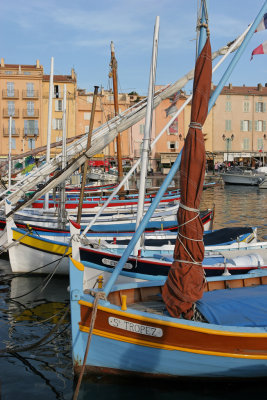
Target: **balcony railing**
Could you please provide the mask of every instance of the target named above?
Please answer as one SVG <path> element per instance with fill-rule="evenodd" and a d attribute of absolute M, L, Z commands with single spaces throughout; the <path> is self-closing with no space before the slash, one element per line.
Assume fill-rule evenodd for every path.
<path fill-rule="evenodd" d="M 18 118 L 19 116 L 19 109 L 16 108 L 12 110 L 11 108 L 11 110 L 7 108 L 3 109 L 3 117 L 6 118 L 12 117 L 14 118 Z"/>
<path fill-rule="evenodd" d="M 23 110 L 23 118 L 38 118 L 39 116 L 39 109 L 30 110 L 24 109 Z"/>
<path fill-rule="evenodd" d="M 39 91 L 35 90 L 23 90 L 22 93 L 22 98 L 25 99 L 38 99 L 39 97 Z"/>
<path fill-rule="evenodd" d="M 20 134 L 20 128 L 13 128 L 12 127 L 11 132 L 12 137 L 19 136 Z M 3 128 L 3 136 L 7 137 L 8 135 L 9 137 L 9 128 Z"/>
<path fill-rule="evenodd" d="M 39 128 L 24 128 L 24 136 L 27 137 L 31 137 L 38 136 L 39 134 Z"/>
<path fill-rule="evenodd" d="M 19 90 L 16 89 L 10 90 L 3 89 L 2 92 L 2 96 L 3 98 L 7 98 L 18 99 L 19 97 Z"/>

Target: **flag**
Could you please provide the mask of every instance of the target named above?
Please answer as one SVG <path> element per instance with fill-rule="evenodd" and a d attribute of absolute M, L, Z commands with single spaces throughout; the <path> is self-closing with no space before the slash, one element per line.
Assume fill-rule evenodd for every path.
<path fill-rule="evenodd" d="M 265 14 L 264 14 L 263 18 L 259 24 L 256 30 L 254 31 L 257 32 L 267 29 L 267 13 Z"/>
<path fill-rule="evenodd" d="M 264 42 L 252 51 L 251 58 L 252 61 L 254 55 L 263 54 L 267 54 L 267 41 Z"/>
<path fill-rule="evenodd" d="M 172 114 L 176 114 L 175 113 L 177 110 L 176 106 L 176 102 L 177 102 L 180 96 L 180 89 L 174 96 L 171 104 L 166 110 L 165 108 L 166 116 L 167 117 Z"/>

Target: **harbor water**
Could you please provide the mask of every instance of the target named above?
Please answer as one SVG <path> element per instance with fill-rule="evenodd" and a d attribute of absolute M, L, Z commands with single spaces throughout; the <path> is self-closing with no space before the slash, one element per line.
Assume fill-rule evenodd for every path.
<path fill-rule="evenodd" d="M 68 277 L 54 277 L 49 281 L 43 276 L 24 275 L 18 276 L 12 275 L 8 260 L 0 259 L 0 396 L 1 400 L 25 399 L 29 400 L 72 399 L 76 383 L 73 377 L 71 354 L 71 342 L 69 304 Z M 117 378 L 110 378 L 103 376 L 94 376 L 83 380 L 78 399 L 104 400 L 123 399 L 173 399 L 186 400 L 197 399 L 201 400 L 212 399 L 237 399 L 265 397 L 267 393 L 266 382 L 262 381 L 231 382 L 227 381 L 212 383 L 207 379 L 203 381 L 181 380 L 176 382 L 170 381 L 150 381 L 136 378 L 124 380 Z M 235 226 L 252 226 L 258 228 L 258 236 L 260 240 L 267 240 L 267 190 L 261 190 L 256 187 L 224 186 L 220 184 L 207 189 L 203 193 L 201 204 L 201 210 L 215 207 L 215 216 L 213 229 Z M 160 186 L 160 178 L 153 178 L 152 186 Z M 6 347 L 10 349 L 9 353 L 5 352 Z"/>

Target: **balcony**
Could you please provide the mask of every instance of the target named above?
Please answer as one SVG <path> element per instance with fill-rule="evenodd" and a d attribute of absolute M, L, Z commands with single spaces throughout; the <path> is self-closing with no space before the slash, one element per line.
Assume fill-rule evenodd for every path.
<path fill-rule="evenodd" d="M 39 109 L 31 110 L 23 109 L 23 118 L 38 118 L 39 116 Z"/>
<path fill-rule="evenodd" d="M 18 128 L 13 128 L 12 127 L 11 132 L 12 137 L 18 137 L 20 134 L 20 129 Z M 9 135 L 9 128 L 3 128 L 3 136 L 8 137 Z"/>
<path fill-rule="evenodd" d="M 3 89 L 2 92 L 2 96 L 3 98 L 12 99 L 18 99 L 19 97 L 19 90 L 15 89 L 13 90 L 9 90 Z"/>
<path fill-rule="evenodd" d="M 3 117 L 6 118 L 12 117 L 13 118 L 18 118 L 19 116 L 19 109 L 16 108 L 12 110 L 11 108 L 11 110 L 7 108 L 3 109 Z"/>
<path fill-rule="evenodd" d="M 35 137 L 39 135 L 39 128 L 24 128 L 23 133 L 25 138 L 30 137 Z"/>
<path fill-rule="evenodd" d="M 22 93 L 22 98 L 25 99 L 38 99 L 39 97 L 39 91 L 35 90 L 23 90 Z"/>

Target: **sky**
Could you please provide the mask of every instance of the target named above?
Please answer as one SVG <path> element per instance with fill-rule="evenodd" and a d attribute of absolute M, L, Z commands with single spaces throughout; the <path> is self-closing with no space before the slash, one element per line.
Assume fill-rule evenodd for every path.
<path fill-rule="evenodd" d="M 2 0 L 0 10 L 0 55 L 7 64 L 35 64 L 38 58 L 46 74 L 50 73 L 51 57 L 54 57 L 54 74 L 70 74 L 72 68 L 76 71 L 78 87 L 92 92 L 96 85 L 108 89 L 112 88 L 112 80 L 108 77 L 110 58 L 110 42 L 114 41 L 118 70 L 119 93 L 135 91 L 142 95 L 147 95 L 152 48 L 154 26 L 156 17 L 160 17 L 159 41 L 156 80 L 156 85 L 164 85 L 173 83 L 192 69 L 195 61 L 196 27 L 198 0 L 63 0 Z M 255 18 L 266 0 L 208 0 L 208 9 L 212 51 L 217 50 L 240 35 Z M 226 84 L 255 86 L 259 83 L 265 84 L 267 80 L 267 55 L 257 55 L 250 61 L 251 51 L 267 39 L 267 30 L 254 34 L 238 63 Z M 213 76 L 213 83 L 217 84 L 229 62 L 223 64 Z M 191 88 L 191 83 L 185 88 L 188 93 Z"/>

